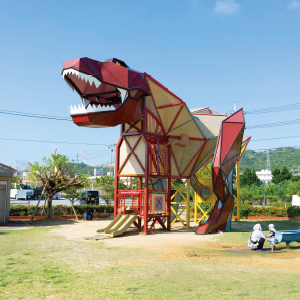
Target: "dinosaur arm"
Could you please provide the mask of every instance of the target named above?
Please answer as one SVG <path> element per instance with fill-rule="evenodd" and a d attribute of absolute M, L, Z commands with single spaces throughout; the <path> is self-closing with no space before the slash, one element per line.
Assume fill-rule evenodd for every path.
<path fill-rule="evenodd" d="M 186 147 L 187 144 L 189 140 L 189 136 L 186 134 L 181 134 L 180 137 L 180 139 L 176 139 L 176 140 L 167 144 L 167 145 L 171 145 L 172 146 L 177 145 L 181 147 Z"/>

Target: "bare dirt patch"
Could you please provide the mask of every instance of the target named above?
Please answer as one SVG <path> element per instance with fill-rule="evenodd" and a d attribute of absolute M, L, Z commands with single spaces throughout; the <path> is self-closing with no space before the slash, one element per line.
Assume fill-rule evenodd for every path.
<path fill-rule="evenodd" d="M 158 256 L 154 260 L 167 258 L 178 259 L 195 259 L 217 261 L 227 263 L 237 263 L 248 264 L 271 267 L 291 271 L 300 271 L 300 265 L 299 250 L 287 251 L 289 250 L 281 250 L 280 253 L 273 253 L 255 252 L 246 247 L 246 240 L 244 245 L 227 243 L 222 242 L 218 239 L 219 235 L 215 234 L 202 236 L 194 233 L 197 227 L 192 223 L 191 228 L 187 230 L 182 228 L 181 224 L 177 223 L 172 227 L 172 231 L 168 232 L 161 230 L 160 227 L 155 229 L 148 235 L 142 235 L 133 225 L 124 235 L 113 238 L 104 238 L 99 240 L 109 247 L 120 247 L 146 249 L 157 252 Z M 63 225 L 59 228 L 50 231 L 51 234 L 59 235 L 64 237 L 68 240 L 95 242 L 96 230 L 107 226 L 112 221 L 102 220 L 96 220 L 92 221 L 81 221 Z M 238 253 L 242 248 L 245 254 Z M 191 251 L 191 249 L 198 249 L 199 251 Z M 223 253 L 230 249 L 229 253 Z M 236 255 L 233 250 L 237 251 Z"/>
<path fill-rule="evenodd" d="M 208 243 L 212 243 L 214 239 L 214 235 L 196 236 L 195 233 L 197 226 L 192 226 L 188 231 L 178 224 L 175 224 L 170 232 L 163 231 L 160 226 L 151 231 L 150 235 L 143 235 L 133 226 L 121 236 L 113 238 L 103 238 L 103 242 L 108 246 L 123 247 L 148 249 L 153 250 L 166 251 L 177 248 L 181 249 L 191 245 L 199 247 L 201 244 L 204 248 Z M 85 240 L 89 238 L 92 240 L 95 238 L 97 229 L 104 228 L 112 221 L 100 220 L 95 220 L 93 221 L 81 221 L 71 224 L 62 225 L 61 228 L 51 230 L 50 233 L 62 236 L 69 240 Z M 100 240 L 101 237 L 97 236 Z"/>

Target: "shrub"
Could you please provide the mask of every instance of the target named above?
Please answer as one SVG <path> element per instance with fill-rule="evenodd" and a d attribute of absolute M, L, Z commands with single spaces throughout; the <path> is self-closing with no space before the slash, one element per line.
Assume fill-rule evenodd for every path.
<path fill-rule="evenodd" d="M 248 203 L 246 204 L 240 204 L 240 217 L 255 216 L 267 216 L 290 217 L 300 217 L 300 207 L 294 207 L 289 204 L 287 204 L 285 208 L 285 203 L 276 203 L 276 206 L 264 207 L 253 206 Z M 75 205 L 74 207 L 77 214 L 82 214 L 86 213 L 90 209 L 92 209 L 99 213 L 104 213 L 104 209 L 108 213 L 114 213 L 114 205 Z M 14 205 L 16 206 L 10 206 L 10 216 L 28 216 L 32 215 L 34 210 L 35 210 L 35 206 Z M 67 215 L 75 215 L 71 206 L 56 205 L 52 207 L 53 214 L 54 216 Z M 40 206 L 36 212 L 36 216 L 41 215 L 42 209 Z M 209 204 L 202 204 L 206 212 L 209 208 Z M 233 215 L 236 216 L 237 212 L 236 206 L 233 211 Z M 194 212 L 194 205 L 190 210 L 192 215 Z M 200 213 L 200 209 L 198 207 L 197 211 Z M 213 208 L 211 206 L 209 214 Z"/>
<path fill-rule="evenodd" d="M 104 213 L 104 210 L 106 210 L 106 213 L 113 213 L 114 211 L 114 206 L 112 205 L 75 205 L 74 207 L 77 214 L 83 214 L 89 210 L 90 209 L 96 210 L 99 213 Z M 14 206 L 10 206 L 10 216 L 28 216 L 32 215 L 35 209 L 35 206 L 16 205 Z M 52 205 L 52 211 L 54 216 L 67 215 L 75 215 L 71 206 L 58 205 L 54 205 L 53 207 Z M 42 211 L 42 207 L 39 207 L 35 215 L 37 216 L 41 215 Z"/>
<path fill-rule="evenodd" d="M 275 206 L 269 207 L 263 207 L 244 205 L 245 204 L 241 205 L 240 206 L 240 215 L 241 217 L 254 216 L 266 216 L 287 217 L 300 217 L 300 208 L 296 207 L 289 206 L 285 207 L 284 206 L 280 207 L 273 207 Z M 236 215 L 237 211 L 235 207 L 232 215 Z"/>
<path fill-rule="evenodd" d="M 295 207 L 291 206 L 287 208 L 287 213 L 289 217 L 300 217 L 300 209 L 299 207 Z"/>
<path fill-rule="evenodd" d="M 22 216 L 27 215 L 27 210 L 28 210 L 27 206 L 21 205 L 17 205 L 13 206 L 10 206 L 10 215 L 13 216 Z"/>
<path fill-rule="evenodd" d="M 273 202 L 272 206 L 273 205 L 275 207 L 290 207 L 293 205 L 291 203 L 279 202 Z"/>

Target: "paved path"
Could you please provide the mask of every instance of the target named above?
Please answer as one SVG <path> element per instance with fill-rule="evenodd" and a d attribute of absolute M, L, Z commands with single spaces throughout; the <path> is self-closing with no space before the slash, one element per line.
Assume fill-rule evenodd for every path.
<path fill-rule="evenodd" d="M 10 199 L 10 205 L 26 205 L 24 206 L 32 205 L 36 206 L 38 201 L 38 199 L 30 200 L 20 200 Z M 62 198 L 63 199 L 53 200 L 52 201 L 52 205 L 60 205 L 71 206 L 70 202 L 68 199 Z M 39 204 L 39 206 L 43 206 L 44 204 L 44 200 L 42 199 Z M 80 204 L 78 200 L 77 202 L 76 200 L 75 205 L 79 205 Z"/>
<path fill-rule="evenodd" d="M 16 200 L 12 198 L 10 200 L 10 205 L 26 205 L 24 206 L 32 205 L 36 206 L 38 201 L 38 199 L 30 200 Z M 52 205 L 60 205 L 71 206 L 69 200 L 65 198 L 61 198 L 57 200 L 53 199 Z M 126 205 L 130 206 L 132 203 L 130 200 L 126 201 Z M 105 205 L 105 201 L 101 199 L 100 201 L 100 205 Z M 39 206 L 43 206 L 44 204 L 44 200 L 41 200 Z M 79 201 L 75 201 L 74 205 L 80 205 L 80 203 Z M 110 204 L 114 205 L 114 201 Z"/>

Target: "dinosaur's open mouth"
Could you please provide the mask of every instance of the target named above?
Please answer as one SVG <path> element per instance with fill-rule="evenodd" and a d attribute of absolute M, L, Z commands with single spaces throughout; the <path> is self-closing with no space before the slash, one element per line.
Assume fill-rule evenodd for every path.
<path fill-rule="evenodd" d="M 136 71 L 130 68 L 122 61 L 114 58 L 101 62 L 85 57 L 65 62 L 62 74 L 64 79 L 72 89 L 78 93 L 82 100 L 82 104 L 78 105 L 71 105 L 70 112 L 74 123 L 79 126 L 95 127 L 114 126 L 125 123 L 136 122 L 142 118 L 142 100 L 144 96 L 149 96 L 150 94 L 144 80 L 144 73 Z"/>
<path fill-rule="evenodd" d="M 127 96 L 127 91 L 119 89 L 114 86 L 104 83 L 103 83 L 93 76 L 79 71 L 71 68 L 69 69 L 65 69 L 62 74 L 65 80 L 74 92 L 75 89 L 80 96 L 82 100 L 83 104 L 77 106 L 75 105 L 70 107 L 70 112 L 71 116 L 80 114 L 95 113 L 110 111 L 114 111 L 126 100 Z"/>

